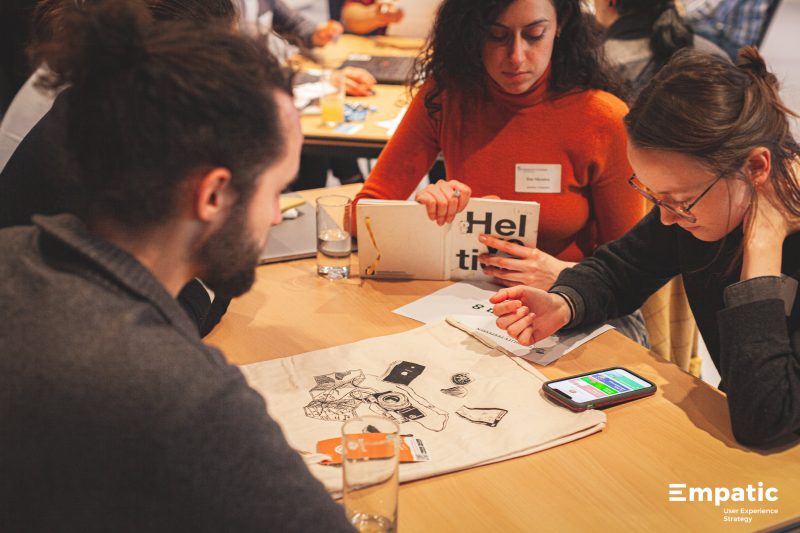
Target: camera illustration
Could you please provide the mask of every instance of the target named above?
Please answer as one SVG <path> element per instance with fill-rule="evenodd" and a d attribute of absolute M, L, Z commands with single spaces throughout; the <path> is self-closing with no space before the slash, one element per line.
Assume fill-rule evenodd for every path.
<path fill-rule="evenodd" d="M 394 389 L 372 394 L 366 397 L 370 410 L 377 414 L 390 418 L 399 424 L 414 421 L 433 431 L 440 431 L 445 428 L 448 417 L 448 413 L 437 408 L 418 396 L 410 388 L 396 384 Z"/>
<path fill-rule="evenodd" d="M 385 374 L 381 376 L 366 374 L 361 370 L 350 370 L 315 376 L 316 385 L 309 391 L 313 401 L 304 407 L 305 414 L 310 418 L 334 421 L 344 421 L 359 415 L 359 411 L 365 408 L 374 413 L 391 419 L 400 424 L 407 422 L 415 422 L 432 431 L 442 431 L 446 426 L 449 416 L 447 412 L 436 407 L 419 395 L 410 387 L 410 383 L 422 373 L 425 366 L 407 361 L 395 361 L 389 367 Z"/>

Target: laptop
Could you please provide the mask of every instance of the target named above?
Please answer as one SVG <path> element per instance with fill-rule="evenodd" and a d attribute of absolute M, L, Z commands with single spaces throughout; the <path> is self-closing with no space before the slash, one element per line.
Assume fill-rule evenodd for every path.
<path fill-rule="evenodd" d="M 372 56 L 361 54 L 353 54 L 346 61 L 342 63 L 342 67 L 348 66 L 364 68 L 374 76 L 379 84 L 400 85 L 406 84 L 413 68 L 415 59 L 412 57 L 388 56 Z"/>
<path fill-rule="evenodd" d="M 314 204 L 305 203 L 295 208 L 299 213 L 299 217 L 292 219 L 285 219 L 279 224 L 271 227 L 268 242 L 259 259 L 259 264 L 264 264 L 316 256 L 316 214 Z M 292 193 L 284 196 L 300 198 L 299 195 Z"/>

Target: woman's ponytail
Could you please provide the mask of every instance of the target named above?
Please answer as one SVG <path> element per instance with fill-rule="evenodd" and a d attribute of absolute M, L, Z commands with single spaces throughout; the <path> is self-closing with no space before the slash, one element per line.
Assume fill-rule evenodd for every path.
<path fill-rule="evenodd" d="M 800 184 L 797 179 L 796 166 L 800 164 L 800 146 L 793 137 L 787 116 L 799 116 L 786 106 L 780 96 L 780 84 L 776 76 L 769 71 L 763 58 L 755 47 L 742 47 L 738 53 L 736 67 L 750 78 L 751 82 L 745 91 L 745 100 L 736 130 L 746 131 L 751 123 L 765 121 L 770 123 L 773 136 L 771 144 L 763 143 L 771 150 L 773 170 L 771 174 L 773 186 L 786 209 L 795 216 L 800 216 Z"/>

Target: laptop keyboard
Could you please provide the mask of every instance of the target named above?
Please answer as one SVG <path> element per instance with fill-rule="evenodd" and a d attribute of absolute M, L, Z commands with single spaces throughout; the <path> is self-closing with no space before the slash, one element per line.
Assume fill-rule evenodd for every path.
<path fill-rule="evenodd" d="M 406 84 L 414 64 L 414 58 L 410 57 L 380 56 L 372 56 L 366 57 L 360 56 L 357 58 L 352 57 L 343 63 L 342 67 L 348 66 L 364 68 L 372 74 L 380 84 L 388 84 L 401 85 Z"/>

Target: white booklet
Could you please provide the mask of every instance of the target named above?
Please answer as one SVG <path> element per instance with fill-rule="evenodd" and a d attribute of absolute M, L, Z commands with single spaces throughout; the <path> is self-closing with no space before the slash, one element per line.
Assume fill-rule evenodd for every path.
<path fill-rule="evenodd" d="M 490 234 L 529 247 L 536 247 L 539 213 L 539 203 L 531 202 L 473 198 L 462 212 L 457 215 L 452 223 L 439 226 L 428 218 L 425 206 L 413 201 L 398 201 L 362 199 L 357 206 L 358 252 L 359 273 L 362 278 L 374 278 L 487 281 L 491 278 L 483 274 L 477 257 L 489 249 L 478 241 L 479 234 Z"/>
<path fill-rule="evenodd" d="M 586 328 L 557 333 L 538 341 L 532 346 L 523 346 L 495 325 L 496 317 L 492 313 L 492 305 L 488 300 L 499 288 L 490 284 L 455 283 L 394 310 L 394 313 L 425 323 L 432 323 L 443 319 L 453 326 L 459 328 L 492 348 L 496 348 L 509 355 L 520 357 L 537 364 L 545 366 L 549 364 L 605 332 L 615 328 L 607 324 L 590 326 Z"/>

